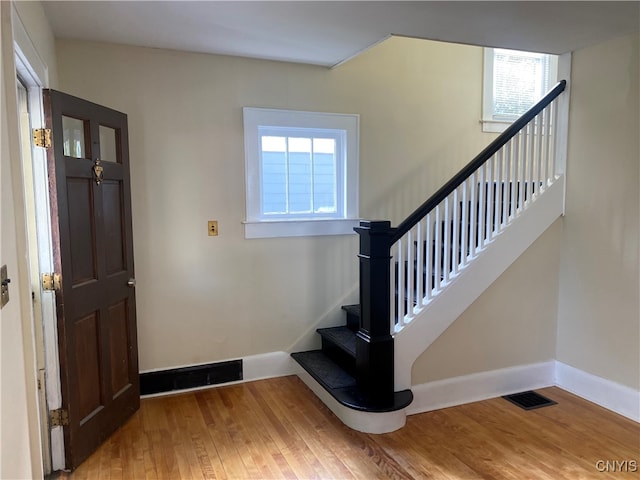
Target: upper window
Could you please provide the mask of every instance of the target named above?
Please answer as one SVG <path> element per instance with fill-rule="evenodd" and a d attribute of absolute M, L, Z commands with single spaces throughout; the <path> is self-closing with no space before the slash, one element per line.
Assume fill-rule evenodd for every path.
<path fill-rule="evenodd" d="M 483 131 L 500 132 L 505 130 L 507 126 L 528 110 L 547 93 L 556 81 L 557 73 L 557 56 L 545 54 L 492 48 L 485 48 L 484 59 L 483 105 Z"/>
<path fill-rule="evenodd" d="M 245 159 L 246 163 L 246 195 L 247 217 L 245 223 L 245 237 L 252 238 L 353 233 L 353 227 L 357 225 L 358 131 L 358 115 L 316 113 L 254 108 L 244 108 Z"/>

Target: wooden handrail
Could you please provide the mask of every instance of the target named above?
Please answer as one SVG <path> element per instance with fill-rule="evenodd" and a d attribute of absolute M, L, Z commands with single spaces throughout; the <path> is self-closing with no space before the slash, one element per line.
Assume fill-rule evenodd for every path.
<path fill-rule="evenodd" d="M 562 80 L 536 104 L 514 122 L 497 138 L 435 193 L 395 228 L 390 240 L 392 244 L 396 242 L 467 179 L 471 174 L 477 170 L 508 142 L 537 115 L 566 89 L 566 80 Z"/>

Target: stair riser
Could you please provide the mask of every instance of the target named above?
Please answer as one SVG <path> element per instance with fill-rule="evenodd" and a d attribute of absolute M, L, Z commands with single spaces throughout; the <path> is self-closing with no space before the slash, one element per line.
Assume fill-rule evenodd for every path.
<path fill-rule="evenodd" d="M 346 324 L 349 329 L 355 332 L 357 332 L 359 328 L 360 320 L 360 316 L 349 312 L 347 312 L 346 319 Z"/>
<path fill-rule="evenodd" d="M 335 344 L 324 338 L 322 340 L 322 349 L 323 353 L 337 364 L 348 373 L 355 376 L 356 370 L 356 365 L 355 358 Z"/>

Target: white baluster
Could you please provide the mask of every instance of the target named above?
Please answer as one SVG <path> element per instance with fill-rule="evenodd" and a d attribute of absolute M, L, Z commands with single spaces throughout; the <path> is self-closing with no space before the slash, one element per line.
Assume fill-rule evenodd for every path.
<path fill-rule="evenodd" d="M 528 139 L 529 143 L 528 148 L 528 163 L 527 186 L 527 203 L 530 203 L 533 197 L 534 170 L 534 166 L 535 160 L 534 161 L 535 135 L 535 119 L 527 124 L 528 132 Z"/>
<path fill-rule="evenodd" d="M 461 267 L 465 266 L 467 262 L 468 250 L 468 241 L 467 234 L 469 226 L 468 221 L 469 203 L 467 199 L 467 180 L 465 180 L 461 186 L 462 207 L 461 210 L 461 256 L 460 265 Z"/>
<path fill-rule="evenodd" d="M 486 188 L 487 190 L 486 213 L 486 235 L 487 241 L 491 241 L 493 237 L 493 226 L 492 222 L 494 203 L 494 190 L 495 186 L 494 173 L 494 167 L 496 156 L 494 155 L 487 163 L 487 171 L 486 180 L 487 184 Z"/>
<path fill-rule="evenodd" d="M 475 258 L 477 250 L 477 245 L 475 233 L 477 230 L 477 214 L 478 208 L 477 185 L 477 180 L 476 171 L 469 176 L 470 200 L 469 225 L 469 259 Z"/>
<path fill-rule="evenodd" d="M 478 197 L 477 218 L 477 229 L 471 233 L 472 238 L 477 242 L 478 250 L 483 250 L 485 242 L 484 240 L 486 221 L 486 178 L 485 173 L 487 164 L 486 163 L 480 167 L 477 173 L 478 175 Z"/>
<path fill-rule="evenodd" d="M 400 240 L 391 246 L 390 253 L 391 257 L 390 272 L 391 282 L 390 280 L 389 299 L 390 312 L 389 310 L 391 332 L 399 332 L 402 328 L 400 323 L 396 304 L 395 303 L 396 292 L 398 288 L 397 281 L 395 277 L 395 265 L 397 264 L 398 256 L 397 252 Z"/>
<path fill-rule="evenodd" d="M 542 180 L 542 174 L 541 169 L 542 165 L 543 137 L 543 131 L 544 127 L 543 122 L 543 115 L 541 111 L 536 117 L 537 137 L 536 167 L 536 178 L 535 186 L 536 198 L 540 191 L 540 184 Z"/>
<path fill-rule="evenodd" d="M 558 101 L 557 99 L 552 103 L 553 119 L 552 131 L 553 139 L 553 147 L 551 151 L 552 152 L 551 177 L 553 183 L 556 178 L 556 155 L 559 141 L 558 134 L 559 129 L 558 124 Z"/>
<path fill-rule="evenodd" d="M 431 213 L 428 213 L 425 219 L 425 245 L 424 249 L 425 255 L 425 282 L 426 280 L 425 297 L 426 301 L 429 301 L 432 297 L 433 292 L 432 283 L 432 279 L 433 271 L 432 267 L 433 263 L 433 248 L 432 241 L 433 237 L 432 232 L 432 228 Z"/>
<path fill-rule="evenodd" d="M 512 172 L 510 184 L 510 213 L 509 217 L 511 221 L 515 218 L 518 205 L 518 186 L 519 164 L 519 148 L 520 134 L 518 133 L 512 140 Z"/>
<path fill-rule="evenodd" d="M 551 163 L 552 165 L 551 154 L 551 149 L 550 149 L 552 138 L 551 139 L 552 126 L 551 124 L 552 104 L 551 104 L 545 108 L 546 127 L 545 130 L 546 137 L 545 142 L 545 173 L 544 182 L 545 188 L 551 183 L 550 180 L 552 176 Z"/>
<path fill-rule="evenodd" d="M 451 270 L 453 275 L 457 274 L 459 263 L 459 212 L 460 206 L 458 198 L 458 189 L 461 187 L 457 187 L 452 193 L 452 202 L 453 206 L 452 213 L 452 237 L 451 241 L 452 247 L 452 266 Z"/>
<path fill-rule="evenodd" d="M 540 194 L 546 189 L 547 167 L 547 160 L 548 137 L 547 133 L 548 121 L 548 113 L 546 109 L 543 109 L 540 113 L 542 120 L 542 127 L 541 131 L 542 143 L 542 148 L 540 153 L 541 163 L 540 186 Z"/>
<path fill-rule="evenodd" d="M 434 295 L 438 293 L 440 289 L 441 279 L 441 273 L 442 265 L 441 267 L 442 243 L 441 238 L 442 226 L 440 222 L 440 205 L 435 207 L 434 242 L 434 264 L 433 268 L 434 280 Z"/>
<path fill-rule="evenodd" d="M 511 140 L 505 145 L 504 162 L 504 178 L 502 186 L 503 191 L 502 206 L 502 223 L 506 226 L 508 222 L 509 213 L 510 197 L 510 182 L 512 149 L 511 146 Z"/>
<path fill-rule="evenodd" d="M 417 309 L 421 309 L 424 303 L 424 298 L 423 277 L 424 273 L 423 244 L 424 240 L 423 235 L 424 230 L 423 225 L 424 220 L 421 220 L 416 227 L 416 266 L 415 275 Z"/>
<path fill-rule="evenodd" d="M 443 264 L 444 284 L 448 283 L 450 278 L 450 257 L 451 253 L 450 222 L 450 196 L 447 196 L 444 201 L 444 220 L 443 224 L 444 228 L 443 249 Z"/>
<path fill-rule="evenodd" d="M 503 174 L 502 176 L 503 166 L 503 157 L 504 153 L 502 149 L 496 153 L 497 163 L 496 179 L 495 200 L 494 218 L 495 234 L 499 233 L 501 230 L 501 216 L 503 197 L 502 192 Z"/>
<path fill-rule="evenodd" d="M 414 254 L 413 229 L 410 229 L 406 236 L 407 265 L 406 276 L 406 311 L 405 315 L 409 321 L 413 317 L 414 295 L 414 264 L 413 260 L 415 255 Z"/>
<path fill-rule="evenodd" d="M 404 271 L 404 246 L 401 238 L 398 242 L 398 249 L 397 253 L 398 259 L 398 274 L 397 283 L 398 287 L 396 291 L 397 313 L 397 321 L 401 328 L 404 324 L 404 280 L 405 276 Z"/>
<path fill-rule="evenodd" d="M 527 138 L 527 126 L 525 126 L 520 135 L 521 136 L 520 153 L 519 163 L 520 167 L 520 172 L 518 192 L 518 210 L 521 211 L 524 209 L 525 187 L 526 168 Z"/>

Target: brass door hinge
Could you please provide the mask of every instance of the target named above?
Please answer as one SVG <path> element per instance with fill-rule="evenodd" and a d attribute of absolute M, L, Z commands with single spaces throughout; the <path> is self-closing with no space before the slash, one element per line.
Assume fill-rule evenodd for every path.
<path fill-rule="evenodd" d="M 53 410 L 49 412 L 50 424 L 51 427 L 60 426 L 65 426 L 69 425 L 68 412 L 61 408 L 59 409 Z"/>
<path fill-rule="evenodd" d="M 60 290 L 61 282 L 61 274 L 51 273 L 53 274 L 42 274 L 42 287 L 44 291 Z"/>
<path fill-rule="evenodd" d="M 32 133 L 34 144 L 34 146 L 47 148 L 51 147 L 51 137 L 52 133 L 51 129 L 43 128 L 38 129 L 33 129 Z"/>

